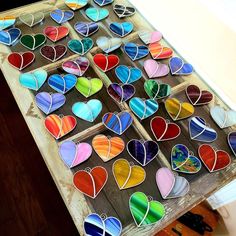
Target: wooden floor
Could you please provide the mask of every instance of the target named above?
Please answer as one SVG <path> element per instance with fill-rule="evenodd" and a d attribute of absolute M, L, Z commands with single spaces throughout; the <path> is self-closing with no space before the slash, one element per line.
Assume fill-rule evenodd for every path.
<path fill-rule="evenodd" d="M 77 231 L 58 191 L 52 179 L 33 139 L 25 123 L 21 114 L 9 89 L 2 74 L 0 72 L 0 122 L 1 126 L 0 131 L 0 235 L 8 236 L 17 235 L 19 236 L 24 235 L 78 235 Z"/>

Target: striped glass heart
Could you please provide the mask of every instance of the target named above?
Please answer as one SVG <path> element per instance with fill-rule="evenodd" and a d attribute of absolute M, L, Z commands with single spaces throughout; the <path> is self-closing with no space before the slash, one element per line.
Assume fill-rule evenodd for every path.
<path fill-rule="evenodd" d="M 134 43 L 127 43 L 124 45 L 124 49 L 125 53 L 129 56 L 131 60 L 135 61 L 147 56 L 149 52 L 148 47 L 143 45 L 138 45 Z"/>
<path fill-rule="evenodd" d="M 2 44 L 10 46 L 14 44 L 19 38 L 21 34 L 21 33 L 20 29 L 16 28 L 10 28 L 12 29 L 4 30 L 0 31 L 0 43 L 2 43 Z"/>
<path fill-rule="evenodd" d="M 118 22 L 114 22 L 109 25 L 110 30 L 116 35 L 121 36 L 119 37 L 124 37 L 131 33 L 133 29 L 133 24 L 130 22 L 124 22 L 120 23 Z"/>
<path fill-rule="evenodd" d="M 115 73 L 119 80 L 123 83 L 131 83 L 135 82 L 141 78 L 142 76 L 142 71 L 138 68 L 132 67 L 128 67 L 124 65 L 120 65 L 115 69 Z"/>

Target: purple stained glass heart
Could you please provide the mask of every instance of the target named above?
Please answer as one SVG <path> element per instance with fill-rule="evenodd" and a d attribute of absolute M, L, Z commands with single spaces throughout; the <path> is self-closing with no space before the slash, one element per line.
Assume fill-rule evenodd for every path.
<path fill-rule="evenodd" d="M 68 73 L 76 75 L 81 76 L 85 73 L 89 66 L 89 60 L 85 57 L 78 57 L 78 58 L 72 61 L 72 60 L 65 61 L 62 65 L 63 70 L 67 72 Z"/>
<path fill-rule="evenodd" d="M 139 163 L 140 165 L 145 166 L 157 157 L 159 151 L 159 147 L 157 143 L 156 142 L 151 140 L 145 141 L 135 139 L 131 139 L 127 144 L 127 150 L 131 157 Z"/>
<path fill-rule="evenodd" d="M 85 37 L 87 37 L 91 35 L 97 31 L 98 31 L 99 27 L 97 23 L 95 22 L 77 22 L 74 26 L 75 30 L 80 34 Z"/>

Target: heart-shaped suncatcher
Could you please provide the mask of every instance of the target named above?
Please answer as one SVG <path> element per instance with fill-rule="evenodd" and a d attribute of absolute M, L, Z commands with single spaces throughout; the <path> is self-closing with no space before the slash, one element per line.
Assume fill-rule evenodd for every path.
<path fill-rule="evenodd" d="M 213 147 L 207 144 L 204 144 L 200 146 L 198 150 L 199 156 L 206 167 L 210 172 L 213 172 L 218 171 L 224 169 L 230 165 L 231 164 L 231 160 L 230 156 L 226 151 L 214 149 Z"/>
<path fill-rule="evenodd" d="M 128 55 L 131 60 L 135 61 L 147 56 L 149 52 L 149 51 L 147 47 L 147 46 L 135 44 L 136 43 L 126 43 L 124 46 L 124 50 L 127 55 Z"/>
<path fill-rule="evenodd" d="M 61 45 L 59 44 L 54 46 L 48 45 L 46 45 L 40 48 L 40 52 L 43 57 L 51 61 L 52 62 L 54 62 L 58 60 L 63 57 L 66 53 L 67 52 L 67 48 L 66 46 L 61 44 Z"/>
<path fill-rule="evenodd" d="M 41 46 L 46 42 L 46 38 L 44 34 L 38 34 L 32 35 L 26 34 L 21 37 L 20 42 L 23 46 L 27 48 L 27 49 L 34 50 Z"/>
<path fill-rule="evenodd" d="M 87 37 L 93 34 L 98 31 L 99 27 L 97 23 L 95 22 L 77 22 L 74 26 L 75 30 L 80 34 L 85 37 Z"/>
<path fill-rule="evenodd" d="M 181 103 L 178 99 L 174 98 L 168 98 L 165 102 L 165 107 L 167 111 L 170 116 L 174 121 L 184 119 L 190 117 L 194 112 L 194 107 L 189 103 L 185 102 Z"/>
<path fill-rule="evenodd" d="M 45 118 L 45 122 L 44 123 L 47 130 L 54 138 L 58 139 L 64 136 L 70 132 L 74 129 L 77 123 L 76 119 L 72 116 L 59 116 L 55 114 L 51 114 Z"/>
<path fill-rule="evenodd" d="M 146 72 L 149 78 L 156 78 L 165 76 L 169 74 L 169 67 L 167 65 L 157 62 L 156 61 L 152 59 L 149 59 L 144 61 L 144 69 Z"/>
<path fill-rule="evenodd" d="M 96 42 L 99 48 L 101 48 L 105 53 L 109 53 L 117 49 L 121 46 L 122 42 L 120 38 L 109 38 L 105 36 L 102 36 L 97 38 Z"/>
<path fill-rule="evenodd" d="M 72 112 L 78 117 L 86 121 L 90 122 L 94 122 L 94 121 L 100 113 L 102 110 L 102 103 L 98 100 L 96 99 L 92 99 L 86 102 L 78 102 L 73 104 L 72 108 Z"/>
<path fill-rule="evenodd" d="M 120 65 L 115 69 L 115 73 L 119 80 L 123 83 L 130 83 L 128 84 L 135 82 L 141 78 L 142 76 L 142 72 L 139 68 L 133 67 L 128 67 L 124 65 Z"/>
<path fill-rule="evenodd" d="M 78 91 L 84 96 L 87 98 L 95 94 L 102 89 L 103 85 L 103 83 L 100 79 L 96 78 L 89 79 L 85 77 L 79 77 L 75 86 Z"/>
<path fill-rule="evenodd" d="M 0 43 L 4 44 L 5 45 L 11 46 L 12 45 L 18 40 L 21 34 L 21 33 L 20 29 L 16 28 L 11 28 L 7 30 L 4 30 L 0 31 Z"/>
<path fill-rule="evenodd" d="M 176 57 L 172 57 L 169 62 L 169 65 L 171 72 L 172 75 L 189 75 L 193 72 L 193 68 L 191 64 L 187 63 L 186 63 L 180 58 Z"/>
<path fill-rule="evenodd" d="M 16 52 L 13 52 L 8 55 L 7 59 L 10 64 L 10 65 L 19 70 L 22 70 L 31 64 L 32 64 L 35 58 L 35 54 L 29 51 L 27 52 L 20 53 Z"/>
<path fill-rule="evenodd" d="M 104 72 L 106 72 L 114 68 L 115 67 L 119 64 L 119 57 L 115 55 L 111 54 L 112 55 L 96 54 L 93 58 L 94 63 Z"/>
<path fill-rule="evenodd" d="M 133 119 L 129 113 L 130 112 L 123 111 L 119 113 L 111 113 L 111 112 L 104 114 L 103 118 L 102 119 L 103 124 L 110 130 L 119 135 L 120 135 L 126 131 L 129 128 L 133 121 Z"/>
<path fill-rule="evenodd" d="M 118 22 L 114 22 L 109 25 L 109 29 L 116 35 L 120 37 L 124 37 L 131 33 L 133 30 L 133 24 L 130 22 L 124 22 L 120 23 Z"/>
<path fill-rule="evenodd" d="M 30 27 L 32 27 L 42 22 L 44 18 L 44 13 L 42 12 L 38 12 L 31 14 L 32 13 L 21 14 L 19 17 L 20 20 L 25 24 Z"/>
<path fill-rule="evenodd" d="M 203 118 L 196 116 L 198 117 L 192 117 L 189 122 L 189 130 L 190 138 L 197 141 L 204 142 L 212 142 L 216 140 L 217 138 L 217 132 L 206 124 L 206 122 Z"/>
<path fill-rule="evenodd" d="M 131 84 L 121 84 L 113 83 L 109 85 L 107 89 L 108 94 L 117 102 L 120 103 L 127 101 L 129 99 L 134 95 L 135 91 L 135 87 Z"/>
<path fill-rule="evenodd" d="M 81 40 L 73 39 L 69 41 L 67 45 L 68 45 L 68 47 L 71 51 L 80 55 L 83 55 L 87 53 L 93 46 L 93 40 L 90 38 L 84 38 Z"/>
<path fill-rule="evenodd" d="M 94 2 L 100 6 L 100 7 L 113 3 L 114 0 L 94 0 Z"/>
<path fill-rule="evenodd" d="M 169 169 L 165 167 L 159 168 L 156 174 L 156 182 L 159 190 L 163 199 L 165 199 L 176 198 L 185 196 L 189 191 L 190 188 L 189 183 L 184 177 L 176 175 Z"/>
<path fill-rule="evenodd" d="M 69 33 L 69 29 L 67 27 L 63 26 L 48 26 L 44 29 L 44 33 L 51 41 L 56 42 L 67 36 Z"/>
<path fill-rule="evenodd" d="M 80 170 L 74 174 L 73 181 L 75 187 L 81 192 L 87 196 L 94 199 L 98 195 L 105 185 L 107 181 L 108 177 L 108 173 L 107 173 L 106 169 L 100 166 L 97 166 L 93 168 L 92 169 Z"/>
<path fill-rule="evenodd" d="M 76 10 L 80 9 L 87 5 L 88 1 L 89 0 L 65 0 L 65 4 L 70 8 L 75 11 Z"/>
<path fill-rule="evenodd" d="M 172 57 L 173 53 L 173 50 L 171 48 L 167 47 L 166 47 L 162 45 L 158 42 L 154 42 L 156 43 L 150 43 L 148 48 L 152 57 L 154 58 L 152 59 L 164 59 Z"/>
<path fill-rule="evenodd" d="M 91 8 L 87 8 L 85 12 L 88 18 L 89 18 L 93 21 L 95 22 L 100 21 L 104 19 L 109 15 L 109 11 L 106 9 Z"/>
<path fill-rule="evenodd" d="M 164 119 L 163 117 L 157 116 L 153 118 L 150 123 L 151 129 L 157 141 L 164 141 L 171 140 L 176 138 L 180 135 L 181 131 L 180 127 L 176 124 Z"/>
<path fill-rule="evenodd" d="M 130 198 L 129 203 L 130 210 L 135 222 L 138 227 L 154 224 L 158 221 L 160 221 L 165 215 L 165 209 L 163 205 L 160 202 L 152 200 L 152 198 L 151 197 L 147 197 L 144 193 L 140 192 L 136 192 L 132 194 Z"/>
<path fill-rule="evenodd" d="M 141 167 L 137 165 L 130 164 L 126 159 L 118 159 L 113 163 L 112 170 L 114 177 L 118 186 L 120 190 L 131 188 L 141 184 L 145 180 L 146 176 L 146 174 L 145 170 Z"/>
<path fill-rule="evenodd" d="M 162 34 L 158 31 L 157 31 L 142 30 L 138 32 L 140 39 L 146 44 L 154 43 L 160 41 L 162 37 Z"/>
<path fill-rule="evenodd" d="M 100 158 L 105 162 L 109 161 L 117 156 L 123 152 L 125 145 L 124 141 L 119 137 L 111 137 L 100 134 L 94 137 L 92 141 L 92 145 L 95 151 Z"/>
<path fill-rule="evenodd" d="M 72 141 L 65 141 L 60 145 L 59 149 L 59 153 L 61 158 L 66 165 L 67 167 L 72 168 L 88 160 L 92 153 L 92 148 L 90 144 L 83 142 L 79 143 L 75 143 Z"/>
<path fill-rule="evenodd" d="M 189 85 L 186 89 L 186 94 L 190 102 L 194 105 L 202 105 L 207 104 L 211 102 L 213 98 L 213 94 L 206 90 L 201 90 L 198 86 L 194 85 Z"/>
<path fill-rule="evenodd" d="M 159 106 L 157 102 L 153 99 L 142 99 L 138 97 L 133 97 L 129 102 L 129 106 L 130 108 L 134 113 L 137 116 L 142 120 L 143 120 L 153 115 L 158 110 Z"/>
<path fill-rule="evenodd" d="M 14 25 L 15 21 L 16 21 L 16 17 L 14 16 L 3 16 L 5 17 L 0 17 L 0 31 L 5 29 L 13 25 Z"/>
<path fill-rule="evenodd" d="M 51 18 L 59 24 L 65 23 L 70 20 L 74 17 L 74 12 L 69 10 L 65 10 L 57 9 L 55 10 L 53 10 L 50 14 Z"/>
<path fill-rule="evenodd" d="M 131 157 L 140 164 L 140 165 L 145 166 L 148 164 L 158 156 L 159 148 L 158 144 L 154 141 L 150 140 L 145 141 L 141 140 L 133 139 L 127 143 L 127 150 Z"/>
<path fill-rule="evenodd" d="M 113 8 L 114 12 L 116 13 L 119 18 L 127 17 L 131 16 L 135 14 L 136 10 L 134 7 L 126 6 L 118 4 L 115 4 Z"/>
<path fill-rule="evenodd" d="M 189 152 L 188 148 L 185 145 L 181 144 L 177 144 L 172 148 L 171 157 L 171 161 L 172 169 L 179 172 L 191 174 L 199 172 L 201 168 L 201 163 L 199 159 L 192 154 L 194 153 Z"/>
<path fill-rule="evenodd" d="M 236 156 L 236 133 L 234 130 L 232 133 L 231 131 L 228 135 L 228 143 L 234 155 Z"/>
<path fill-rule="evenodd" d="M 85 57 L 78 57 L 78 58 L 74 60 L 70 60 L 63 62 L 62 66 L 63 70 L 70 74 L 72 74 L 76 75 L 81 76 L 85 73 L 89 66 L 89 60 Z"/>

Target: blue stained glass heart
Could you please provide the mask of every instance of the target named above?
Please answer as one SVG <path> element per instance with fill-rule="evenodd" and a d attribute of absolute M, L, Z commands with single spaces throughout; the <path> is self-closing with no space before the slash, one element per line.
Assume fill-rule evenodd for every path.
<path fill-rule="evenodd" d="M 228 143 L 234 155 L 236 156 L 236 133 L 234 130 L 232 133 L 231 131 L 228 135 Z"/>
<path fill-rule="evenodd" d="M 140 69 L 133 67 L 128 67 L 124 65 L 119 65 L 115 70 L 116 75 L 121 82 L 124 83 L 132 83 L 138 80 L 142 77 L 142 71 Z"/>
<path fill-rule="evenodd" d="M 133 24 L 130 22 L 124 22 L 120 23 L 116 22 L 112 22 L 114 23 L 111 23 L 109 27 L 112 32 L 117 35 L 121 37 L 125 37 L 127 35 L 132 32 L 133 28 Z"/>
<path fill-rule="evenodd" d="M 14 25 L 14 24 L 16 20 L 17 19 L 13 16 L 9 16 L 1 17 L 0 15 L 0 30 L 3 30 L 13 25 Z"/>
<path fill-rule="evenodd" d="M 20 37 L 21 33 L 20 29 L 16 28 L 10 28 L 12 29 L 4 30 L 0 31 L 0 43 L 10 46 L 14 44 L 18 39 Z"/>
<path fill-rule="evenodd" d="M 96 3 L 100 6 L 104 6 L 112 3 L 114 0 L 94 0 L 95 4 Z"/>
<path fill-rule="evenodd" d="M 51 18 L 59 24 L 60 24 L 64 23 L 68 21 L 74 17 L 74 12 L 69 10 L 67 10 L 55 9 L 57 10 L 53 10 L 50 14 Z"/>
<path fill-rule="evenodd" d="M 109 11 L 106 9 L 89 8 L 88 8 L 85 12 L 88 17 L 92 20 L 96 22 L 102 20 L 108 16 L 109 15 Z"/>
<path fill-rule="evenodd" d="M 176 57 L 172 57 L 169 62 L 169 65 L 172 75 L 188 75 L 192 73 L 193 72 L 193 68 L 191 64 L 187 63 L 183 63 L 185 62 L 180 58 Z"/>
<path fill-rule="evenodd" d="M 124 46 L 124 50 L 127 55 L 134 61 L 142 58 L 148 55 L 149 51 L 147 46 L 143 45 L 138 45 L 134 43 L 126 43 Z"/>
<path fill-rule="evenodd" d="M 99 27 L 97 23 L 95 22 L 77 22 L 74 26 L 75 30 L 80 34 L 85 37 L 87 37 L 96 32 L 97 30 L 98 32 Z"/>

